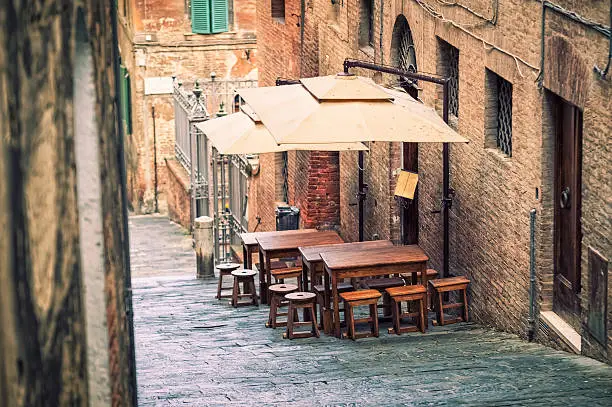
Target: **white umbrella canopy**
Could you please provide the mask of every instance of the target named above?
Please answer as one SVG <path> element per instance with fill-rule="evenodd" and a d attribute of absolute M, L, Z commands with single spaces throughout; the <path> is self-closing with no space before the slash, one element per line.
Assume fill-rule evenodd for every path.
<path fill-rule="evenodd" d="M 367 150 L 366 146 L 359 142 L 323 144 L 288 144 L 278 145 L 268 130 L 257 118 L 253 113 L 247 114 L 243 111 L 195 124 L 211 141 L 220 154 L 258 154 L 296 150 L 338 151 L 361 150 Z"/>
<path fill-rule="evenodd" d="M 401 92 L 394 92 L 375 84 L 370 80 L 356 75 L 339 75 L 302 79 L 301 84 L 271 87 L 241 89 L 237 92 L 257 114 L 273 136 L 278 144 L 323 143 L 343 143 L 360 141 L 462 143 L 469 142 L 452 129 L 438 116 L 434 110 L 408 97 L 398 97 Z"/>

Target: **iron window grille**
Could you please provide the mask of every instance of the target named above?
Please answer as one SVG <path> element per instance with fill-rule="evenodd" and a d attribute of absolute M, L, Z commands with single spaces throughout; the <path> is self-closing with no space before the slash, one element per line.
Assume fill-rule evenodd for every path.
<path fill-rule="evenodd" d="M 496 143 L 501 152 L 510 157 L 512 156 L 512 84 L 497 75 L 497 94 L 498 98 L 497 103 L 497 128 Z"/>
<path fill-rule="evenodd" d="M 449 113 L 457 117 L 459 112 L 459 50 L 454 47 L 449 45 L 448 50 L 448 61 L 449 93 Z"/>
<path fill-rule="evenodd" d="M 360 0 L 360 4 L 359 29 L 359 37 L 358 42 L 360 47 L 366 47 L 373 46 L 374 42 L 374 23 L 373 0 Z"/>

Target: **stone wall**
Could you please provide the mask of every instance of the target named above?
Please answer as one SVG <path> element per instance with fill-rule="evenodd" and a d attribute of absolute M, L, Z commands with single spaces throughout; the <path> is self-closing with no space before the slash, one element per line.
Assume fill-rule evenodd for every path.
<path fill-rule="evenodd" d="M 552 11 L 547 11 L 543 90 L 538 87 L 541 43 L 541 4 L 534 1 L 500 1 L 497 9 L 487 0 L 471 2 L 472 12 L 462 7 L 431 1 L 400 1 L 374 2 L 374 47 L 358 47 L 359 1 L 348 0 L 332 6 L 328 1 L 316 0 L 308 11 L 318 22 L 318 56 L 320 76 L 341 71 L 343 60 L 348 57 L 389 64 L 394 23 L 399 15 L 405 16 L 411 29 L 419 72 L 441 72 L 439 39 L 459 49 L 459 117 L 454 125 L 471 143 L 451 146 L 451 187 L 457 191 L 450 214 L 450 270 L 452 274 L 466 274 L 472 281 L 470 290 L 471 314 L 474 320 L 526 337 L 529 306 L 529 211 L 537 209 L 537 308 L 544 310 L 551 309 L 553 264 L 552 161 L 554 146 L 547 110 L 546 92 L 557 93 L 583 110 L 582 205 L 582 311 L 577 328 L 583 339 L 583 353 L 610 362 L 612 358 L 609 339 L 607 347 L 594 340 L 585 328 L 589 306 L 588 248 L 592 247 L 608 259 L 612 254 L 610 239 L 612 235 L 610 197 L 610 154 L 607 146 L 611 120 L 610 79 L 601 79 L 593 70 L 593 66 L 605 67 L 607 60 L 607 36 Z M 365 159 L 365 181 L 369 186 L 365 212 L 365 238 L 381 237 L 397 240 L 399 233 L 399 210 L 392 198 L 394 170 L 401 166 L 400 144 L 372 143 Z M 419 149 L 419 243 L 430 256 L 430 265 L 440 270 L 442 265 L 442 217 L 439 212 L 442 189 L 442 148 L 438 145 L 420 144 Z M 487 142 L 485 135 L 491 113 L 486 103 L 491 90 L 487 83 L 486 70 L 493 72 L 512 84 L 512 158 L 505 157 Z M 357 239 L 357 152 L 340 153 L 340 229 L 345 240 Z M 577 2 L 567 0 L 559 4 L 606 27 L 609 23 L 608 3 L 598 1 Z M 420 98 L 427 104 L 441 110 L 441 91 L 436 85 L 420 82 Z M 283 61 L 288 55 L 267 52 L 261 47 L 261 58 Z M 272 78 L 286 71 L 267 71 L 280 65 L 265 66 L 262 77 Z M 554 344 L 556 340 L 547 338 L 545 330 L 538 330 L 542 343 Z M 612 325 L 612 311 L 608 305 L 608 336 Z M 384 74 L 382 81 L 390 84 L 396 79 Z M 358 74 L 372 76 L 371 72 L 353 70 Z M 612 297 L 608 288 L 608 304 Z"/>
<path fill-rule="evenodd" d="M 189 231 L 191 228 L 191 193 L 189 176 L 183 166 L 175 159 L 166 159 L 166 197 L 168 216 L 171 220 L 179 224 Z"/>
<path fill-rule="evenodd" d="M 146 78 L 175 76 L 184 82 L 192 82 L 196 79 L 208 79 L 214 71 L 217 79 L 257 79 L 257 54 L 255 0 L 233 0 L 233 25 L 230 17 L 229 32 L 203 35 L 191 33 L 191 20 L 184 1 L 168 0 L 151 1 L 131 3 L 125 16 L 120 3 L 119 26 L 121 57 L 131 76 L 133 132 L 126 140 L 126 159 L 128 167 L 128 186 L 132 208 L 136 213 L 154 212 L 155 201 L 153 135 L 154 130 L 157 141 L 158 195 L 160 211 L 165 211 L 166 196 L 165 159 L 174 157 L 174 113 L 171 94 L 145 95 L 145 82 Z M 217 112 L 219 106 L 210 104 L 211 115 Z M 151 115 L 155 107 L 155 122 Z"/>
<path fill-rule="evenodd" d="M 52 405 L 57 406 L 94 405 L 130 406 L 135 404 L 135 370 L 130 315 L 129 264 L 121 140 L 115 106 L 115 49 L 113 41 L 112 6 L 107 3 L 84 1 L 73 4 L 39 0 L 6 2 L 0 10 L 0 137 L 0 231 L 0 323 L 0 404 L 14 406 Z M 94 152 L 97 159 L 86 174 L 78 159 L 84 146 Z M 93 296 L 102 300 L 102 318 L 92 321 L 87 308 Z M 97 267 L 103 277 L 99 287 L 86 280 L 85 260 L 89 269 Z M 81 216 L 79 210 L 85 205 L 100 224 Z M 93 136 L 93 145 L 83 145 L 84 135 Z M 85 191 L 80 179 L 95 180 Z M 99 328 L 106 331 L 100 347 Z M 92 109 L 85 111 L 79 101 L 84 101 Z"/>

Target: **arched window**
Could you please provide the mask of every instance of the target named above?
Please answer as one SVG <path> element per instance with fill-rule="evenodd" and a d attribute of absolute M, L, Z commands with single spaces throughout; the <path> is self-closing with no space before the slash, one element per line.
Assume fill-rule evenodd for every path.
<path fill-rule="evenodd" d="M 411 72 L 417 72 L 417 64 L 415 48 L 410 28 L 404 15 L 399 15 L 396 19 L 394 26 L 392 35 L 391 54 L 391 61 L 392 65 L 403 70 Z M 399 85 L 403 88 L 413 97 L 418 98 L 418 90 L 416 81 L 403 77 L 398 77 Z"/>

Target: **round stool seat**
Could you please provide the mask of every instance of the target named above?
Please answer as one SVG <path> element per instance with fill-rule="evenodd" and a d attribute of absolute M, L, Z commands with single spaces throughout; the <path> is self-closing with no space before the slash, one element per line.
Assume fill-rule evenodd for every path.
<path fill-rule="evenodd" d="M 290 293 L 297 290 L 298 286 L 294 284 L 276 284 L 268 287 L 268 290 L 272 292 L 281 294 L 284 293 Z"/>
<path fill-rule="evenodd" d="M 232 271 L 240 268 L 241 265 L 237 263 L 221 263 L 216 266 L 217 269 L 221 271 Z"/>
<path fill-rule="evenodd" d="M 252 270 L 248 269 L 242 269 L 238 270 L 235 270 L 231 272 L 231 275 L 237 277 L 252 277 L 258 274 L 257 271 Z"/>
<path fill-rule="evenodd" d="M 301 302 L 305 302 L 312 301 L 316 296 L 317 295 L 311 292 L 295 292 L 293 293 L 287 294 L 285 297 L 287 300 Z"/>

